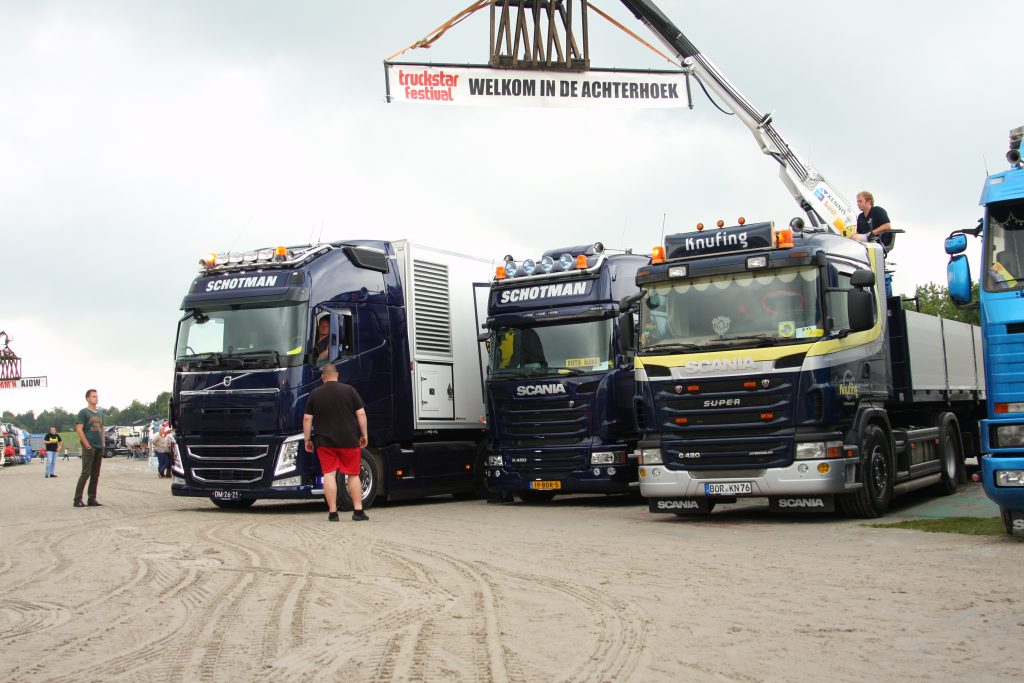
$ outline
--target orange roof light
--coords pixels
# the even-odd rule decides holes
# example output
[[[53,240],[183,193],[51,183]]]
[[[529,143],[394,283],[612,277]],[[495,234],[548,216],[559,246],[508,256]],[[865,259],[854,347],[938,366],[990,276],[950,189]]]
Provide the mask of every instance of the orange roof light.
[[[696,226],[696,230],[698,231],[702,231],[704,228],[704,224],[702,223],[698,223]]]
[[[741,217],[738,218],[738,225],[742,225],[741,226],[745,224],[745,218],[741,216]]]
[[[794,245],[792,230],[787,228],[779,231],[776,236],[777,238],[777,248],[792,248]]]
[[[494,278],[496,280],[502,280],[506,279],[507,275],[506,271],[504,266],[497,266]]]
[[[287,247],[283,246],[277,246],[274,251],[274,256],[275,260],[282,261],[287,260],[288,252]]]
[[[581,254],[576,257],[576,268],[581,270],[588,269],[588,261],[586,255]]]
[[[665,251],[664,247],[660,246],[655,246],[652,250],[652,255],[651,260],[652,264],[660,264],[665,262]]]
[[[210,268],[214,266],[216,262],[216,254],[211,252],[202,257],[199,262],[202,267]]]
[[[719,219],[716,224],[718,228],[722,228],[725,226],[725,222],[723,220]]]

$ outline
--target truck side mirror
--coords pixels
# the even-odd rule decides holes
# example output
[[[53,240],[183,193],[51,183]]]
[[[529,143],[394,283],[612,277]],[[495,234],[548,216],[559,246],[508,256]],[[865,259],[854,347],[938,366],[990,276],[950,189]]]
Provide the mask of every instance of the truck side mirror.
[[[635,330],[633,320],[633,313],[627,309],[624,313],[620,314],[618,318],[618,339],[619,353],[624,356],[630,352],[635,350]]]
[[[855,288],[861,288],[874,286],[876,281],[874,272],[867,269],[858,269],[851,274],[851,286]]]
[[[644,293],[640,292],[635,294],[622,297],[619,303],[619,310],[621,314],[631,310],[634,304],[642,298],[643,294]]]
[[[966,250],[967,242],[966,235],[960,233],[950,236],[945,240],[944,245],[945,253],[951,255],[960,254]]]
[[[874,326],[874,301],[870,291],[863,289],[851,289],[847,293],[848,318],[851,332],[856,332],[868,330]]]
[[[965,254],[960,253],[951,257],[947,267],[947,273],[948,293],[953,302],[960,306],[964,306],[970,303],[972,286],[969,263]],[[966,241],[965,237],[961,235],[962,238]]]

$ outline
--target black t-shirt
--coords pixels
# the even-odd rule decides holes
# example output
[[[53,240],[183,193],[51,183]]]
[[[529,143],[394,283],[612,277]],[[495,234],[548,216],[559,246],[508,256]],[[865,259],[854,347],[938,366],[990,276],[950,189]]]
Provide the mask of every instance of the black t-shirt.
[[[47,433],[44,437],[45,446],[45,450],[53,452],[57,451],[59,446],[62,442],[62,438],[57,434],[51,434]]]
[[[361,397],[353,387],[337,381],[326,382],[311,393],[306,403],[305,414],[313,415],[313,427],[318,445],[336,448],[349,448],[358,447],[361,434],[355,412],[364,407]]]
[[[865,234],[885,224],[890,222],[887,212],[879,206],[873,206],[866,217],[862,212],[857,215],[857,234]]]

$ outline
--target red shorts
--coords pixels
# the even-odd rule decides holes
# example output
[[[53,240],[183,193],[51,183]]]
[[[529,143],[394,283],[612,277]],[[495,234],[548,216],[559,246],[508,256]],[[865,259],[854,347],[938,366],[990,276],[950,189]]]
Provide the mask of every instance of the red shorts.
[[[336,448],[320,446],[316,449],[321,465],[322,473],[326,475],[339,470],[342,474],[359,476],[361,456],[361,451],[360,447],[344,448]]]

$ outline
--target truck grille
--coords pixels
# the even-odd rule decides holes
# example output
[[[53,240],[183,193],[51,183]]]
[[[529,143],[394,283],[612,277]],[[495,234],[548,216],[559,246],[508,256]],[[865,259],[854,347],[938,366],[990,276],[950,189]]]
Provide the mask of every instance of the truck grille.
[[[664,381],[654,387],[658,421],[662,432],[662,454],[667,467],[684,467],[688,469],[775,467],[791,463],[792,436],[791,428],[794,423],[794,385],[790,378],[774,375],[766,378],[754,376],[727,378],[710,381]]]
[[[205,468],[192,468],[191,473],[193,478],[197,481],[204,484],[252,484],[260,481],[264,473],[263,469],[227,469]]]
[[[267,446],[255,445],[189,445],[187,451],[189,456],[198,460],[241,461],[253,461],[265,457],[268,451]]]

